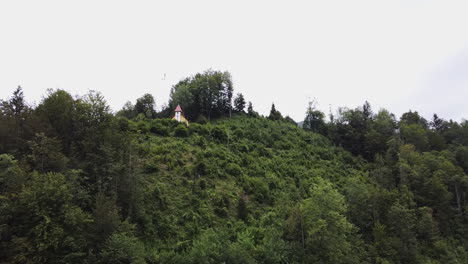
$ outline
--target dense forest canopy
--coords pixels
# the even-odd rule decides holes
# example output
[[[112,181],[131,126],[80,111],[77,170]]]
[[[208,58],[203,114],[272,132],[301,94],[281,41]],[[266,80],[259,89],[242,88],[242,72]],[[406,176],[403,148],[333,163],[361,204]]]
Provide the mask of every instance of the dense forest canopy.
[[[230,73],[210,70],[182,80],[173,86],[167,106],[157,113],[156,103],[164,105],[150,94],[145,94],[134,103],[129,102],[117,113],[112,113],[103,95],[95,91],[75,98],[63,90],[49,90],[37,107],[26,103],[21,86],[8,98],[0,101],[0,263],[381,263],[465,263],[468,258],[468,175],[468,122],[446,121],[435,114],[429,121],[412,110],[398,117],[384,109],[375,111],[368,102],[354,109],[343,108],[328,117],[311,103],[307,106],[302,126],[280,112],[273,103],[269,116],[260,116],[242,94],[235,94]],[[170,119],[178,103],[191,123],[187,126]]]

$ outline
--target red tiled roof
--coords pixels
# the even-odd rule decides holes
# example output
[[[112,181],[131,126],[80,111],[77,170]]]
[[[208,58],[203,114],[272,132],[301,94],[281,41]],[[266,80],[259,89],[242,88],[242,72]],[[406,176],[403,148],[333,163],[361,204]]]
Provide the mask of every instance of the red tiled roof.
[[[177,105],[176,110],[175,108],[175,112],[183,112],[180,106],[181,105]]]

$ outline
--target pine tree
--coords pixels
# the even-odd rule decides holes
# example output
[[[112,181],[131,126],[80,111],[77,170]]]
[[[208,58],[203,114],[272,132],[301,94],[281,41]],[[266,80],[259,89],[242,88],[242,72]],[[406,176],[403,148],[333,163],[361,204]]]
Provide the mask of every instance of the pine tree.
[[[254,108],[253,107],[252,102],[249,101],[247,111],[248,116],[253,117],[259,116],[258,115],[258,113],[252,109]]]
[[[282,120],[283,118],[282,114],[278,111],[276,110],[275,105],[274,103],[273,103],[271,108],[269,117],[267,117],[271,120],[277,121],[278,120]]]
[[[10,109],[12,113],[14,116],[18,116],[24,111],[26,107],[24,99],[23,91],[21,86],[18,86],[16,90],[14,91],[13,96],[10,100],[9,103]]]
[[[238,93],[234,101],[234,106],[236,111],[239,112],[244,112],[246,102],[245,101],[244,97],[242,93]]]

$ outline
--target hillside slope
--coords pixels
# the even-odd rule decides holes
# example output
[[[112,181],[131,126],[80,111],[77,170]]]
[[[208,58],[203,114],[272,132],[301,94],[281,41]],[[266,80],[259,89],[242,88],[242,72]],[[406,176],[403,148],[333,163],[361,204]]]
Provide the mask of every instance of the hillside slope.
[[[163,120],[156,120],[152,122],[153,133],[142,135],[139,139],[142,156],[142,188],[147,196],[140,199],[156,199],[163,202],[163,208],[155,207],[154,203],[137,202],[144,208],[135,209],[151,214],[151,219],[158,218],[155,243],[169,244],[177,251],[188,251],[192,254],[200,254],[195,250],[222,255],[217,250],[190,247],[205,236],[223,233],[220,243],[239,248],[250,258],[268,259],[268,253],[259,251],[259,247],[277,254],[277,261],[284,259],[301,259],[298,249],[304,250],[305,243],[310,244],[312,251],[315,232],[325,232],[322,236],[330,240],[328,245],[322,240],[319,247],[325,247],[322,253],[324,258],[333,262],[345,256],[351,258],[354,240],[358,240],[357,231],[346,219],[347,211],[343,197],[337,190],[354,182],[366,183],[366,179],[362,163],[355,160],[349,153],[331,146],[327,139],[319,135],[306,132],[290,124],[254,118],[237,117],[231,120],[225,120],[205,125],[191,124],[188,129],[179,125],[174,128],[174,136],[160,136],[168,126],[175,125]],[[298,233],[313,231],[299,230],[298,216],[306,206],[318,206],[316,214],[328,214],[329,226],[310,234],[305,242]],[[142,234],[153,231],[155,226],[136,215],[137,220],[142,222]],[[315,221],[321,222],[319,215],[310,215],[311,229]],[[328,232],[337,232],[336,241],[330,238]],[[341,256],[334,250],[342,243]],[[281,240],[283,236],[291,239],[291,243]],[[202,245],[204,247],[215,247],[220,245]],[[153,239],[150,234],[144,239]],[[277,246],[264,243],[279,243]]]
[[[381,112],[374,116],[358,109],[345,112],[338,122],[328,124],[312,119],[305,131],[276,111],[269,119],[257,115],[253,112],[234,114],[232,118],[204,119],[187,127],[172,120],[155,118],[155,113],[131,115],[131,119],[111,113],[100,94],[93,92],[76,100],[64,91],[58,90],[50,94],[36,109],[11,107],[12,103],[2,105],[0,119],[0,249],[0,263],[464,263],[468,257],[466,240],[468,236],[466,194],[468,187],[468,150],[466,140],[467,123],[441,122],[440,129],[430,129],[411,113],[401,120],[398,131],[390,114]],[[311,132],[318,127],[327,137]]]
[[[445,191],[426,185],[425,190],[410,190],[410,182],[390,188],[383,184],[392,177],[387,165],[369,163],[333,145],[323,136],[305,131],[289,123],[239,116],[203,125],[193,123],[188,128],[166,120],[155,120],[149,123],[140,122],[141,131],[148,131],[137,136],[142,174],[138,175],[139,192],[131,218],[139,225],[141,239],[159,249],[154,258],[164,263],[171,262],[215,263],[225,261],[229,263],[316,263],[419,263],[446,261],[461,262],[466,253],[462,247],[453,247],[455,230],[442,221],[449,215],[436,203],[431,207],[417,204],[419,192],[439,192],[433,195],[449,195]],[[398,166],[403,171],[423,170],[426,178],[440,179],[440,173],[454,171],[462,174],[444,153],[418,153],[409,145],[403,145]],[[429,173],[423,164],[425,158],[438,160]],[[419,164],[413,159],[421,159]]]

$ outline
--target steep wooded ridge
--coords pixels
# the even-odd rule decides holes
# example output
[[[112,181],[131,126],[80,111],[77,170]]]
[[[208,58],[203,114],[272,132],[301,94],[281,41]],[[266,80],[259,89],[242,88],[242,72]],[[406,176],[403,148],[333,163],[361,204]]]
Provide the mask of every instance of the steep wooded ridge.
[[[246,113],[243,95],[238,95],[231,106],[232,93],[229,74],[209,71],[186,79],[174,86],[168,108],[160,112],[154,111],[154,98],[147,94],[115,114],[111,113],[102,95],[93,91],[76,99],[63,90],[50,90],[38,106],[27,106],[20,88],[0,105],[0,235],[0,263],[445,263],[465,263],[468,258],[468,229],[466,195],[468,188],[468,124],[442,120],[436,116],[429,122],[414,112],[407,112],[398,120],[385,109],[374,113],[368,103],[355,109],[342,109],[326,123],[323,113],[309,105],[302,129],[273,107],[269,117],[259,116],[250,104]],[[191,121],[189,126],[170,119],[175,104],[180,104]]]

